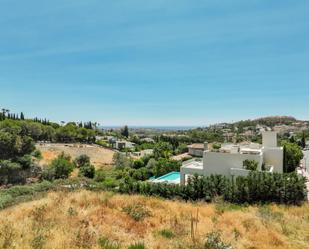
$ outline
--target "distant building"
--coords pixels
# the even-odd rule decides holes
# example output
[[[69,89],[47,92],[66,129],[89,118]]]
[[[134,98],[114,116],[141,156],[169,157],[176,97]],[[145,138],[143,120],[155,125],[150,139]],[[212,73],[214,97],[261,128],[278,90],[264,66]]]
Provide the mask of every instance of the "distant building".
[[[153,149],[145,149],[145,150],[134,152],[132,152],[132,155],[137,157],[141,157],[148,156],[153,154]]]
[[[112,136],[107,136],[106,138],[108,142],[112,144],[116,143],[117,139],[116,137]]]
[[[246,176],[251,171],[244,169],[243,164],[245,160],[255,160],[258,164],[258,171],[262,170],[263,165],[268,172],[276,172],[283,173],[283,147],[277,147],[277,132],[262,132],[262,145],[253,143],[247,145],[231,144],[226,144],[216,151],[208,150],[206,146],[203,152],[203,159],[184,161],[180,171],[181,173],[181,183],[185,184],[186,175],[192,175],[196,174],[208,176],[211,175],[223,175],[228,177],[235,176]],[[197,146],[191,146],[192,149],[196,151],[194,147],[198,147],[199,151],[202,149],[201,145]]]
[[[140,141],[148,143],[155,143],[154,139],[150,138],[143,138],[141,139],[140,140]]]
[[[194,143],[196,144],[192,144],[188,146],[188,154],[192,156],[201,157],[203,157],[203,152],[208,149],[208,145],[201,143]],[[205,147],[206,145],[206,149]]]
[[[126,149],[133,149],[135,146],[135,144],[131,142],[123,140],[119,140],[115,142],[113,146],[114,146],[114,148],[119,150]]]

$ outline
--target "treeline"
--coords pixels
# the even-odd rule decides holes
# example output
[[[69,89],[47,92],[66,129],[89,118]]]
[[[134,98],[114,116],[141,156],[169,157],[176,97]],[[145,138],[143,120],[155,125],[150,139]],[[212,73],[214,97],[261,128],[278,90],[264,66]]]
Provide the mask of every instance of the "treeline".
[[[41,173],[41,169],[37,164],[36,158],[40,158],[40,152],[35,150],[35,142],[38,141],[61,142],[71,142],[94,143],[97,130],[91,129],[97,125],[90,122],[77,124],[72,122],[62,126],[56,123],[53,123],[45,119],[40,119],[36,118],[32,119],[25,119],[23,112],[19,115],[10,113],[8,110],[3,108],[0,114],[0,185],[17,184],[21,184],[26,183],[27,179],[38,177]]]
[[[176,198],[188,201],[204,201],[209,202],[218,197],[222,197],[226,201],[234,203],[246,203],[250,204],[257,203],[274,203],[298,205],[304,202],[307,196],[304,178],[299,176],[295,173],[285,174],[272,174],[260,172],[252,172],[246,177],[237,177],[236,179],[232,179],[219,175],[215,175],[206,177],[196,176],[191,177],[186,185],[181,185],[158,183],[135,181],[128,179],[121,183],[119,189],[120,193],[137,194],[141,194],[149,196],[157,196],[165,198]]]
[[[80,125],[73,122],[68,123],[62,126],[56,123],[52,123],[46,120],[17,120],[5,118],[7,119],[0,121],[0,132],[4,132],[16,135],[23,137],[29,137],[36,141],[64,142],[66,143],[71,142],[94,143],[97,131],[88,127],[93,127],[88,123],[83,124],[85,125]]]
[[[186,131],[182,131],[182,133],[170,135],[163,135],[155,136],[154,139],[157,142],[166,142],[172,145],[173,150],[175,150],[180,146],[193,143],[203,143],[206,141],[210,143],[215,142],[224,142],[224,139],[223,132],[219,130],[215,130],[215,131],[202,128],[197,128],[195,129]]]

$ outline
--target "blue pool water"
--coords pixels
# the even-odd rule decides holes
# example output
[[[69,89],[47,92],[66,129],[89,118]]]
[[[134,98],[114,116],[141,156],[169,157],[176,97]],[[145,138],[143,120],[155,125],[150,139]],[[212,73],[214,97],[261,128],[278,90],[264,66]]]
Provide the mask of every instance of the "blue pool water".
[[[180,172],[171,172],[158,178],[156,180],[170,181],[174,181],[180,179]]]

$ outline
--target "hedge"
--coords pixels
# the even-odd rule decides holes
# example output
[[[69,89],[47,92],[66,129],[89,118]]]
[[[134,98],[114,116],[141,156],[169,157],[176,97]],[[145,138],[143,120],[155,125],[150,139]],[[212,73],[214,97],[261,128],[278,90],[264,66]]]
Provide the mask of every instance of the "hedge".
[[[305,183],[305,178],[300,176],[295,173],[288,173],[282,174],[276,173],[252,172],[246,177],[229,178],[220,175],[204,176],[196,176],[190,177],[186,185],[180,185],[161,183],[156,183],[136,181],[126,181],[120,184],[119,192],[131,194],[135,193],[152,196],[157,196],[171,199],[172,198],[195,201],[203,201],[210,202],[216,197],[221,196],[226,201],[234,203],[246,203],[250,204],[257,203],[268,203],[272,202],[277,203],[299,205],[306,199],[307,193]]]

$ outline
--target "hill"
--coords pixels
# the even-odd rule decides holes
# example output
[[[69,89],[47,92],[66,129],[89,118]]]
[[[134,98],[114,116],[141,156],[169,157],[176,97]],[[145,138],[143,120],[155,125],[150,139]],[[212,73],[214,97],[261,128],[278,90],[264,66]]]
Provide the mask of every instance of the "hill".
[[[309,203],[299,206],[280,206],[276,205],[243,207],[219,202],[213,204],[197,203],[188,203],[176,201],[170,201],[149,197],[133,196],[113,194],[108,192],[92,192],[84,190],[72,192],[51,192],[44,198],[20,204],[0,211],[0,248],[44,248],[48,249],[67,248],[103,248],[107,249],[126,248],[134,242],[144,242],[145,248],[154,249],[188,249],[210,248],[203,246],[207,237],[213,231],[221,231],[221,239],[226,243],[231,243],[234,248],[268,249],[277,248],[309,248]]]

